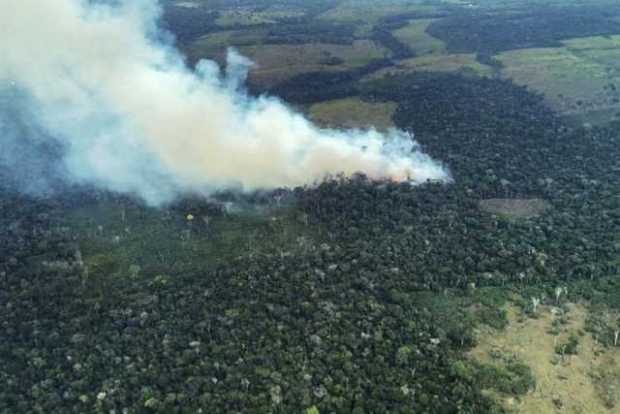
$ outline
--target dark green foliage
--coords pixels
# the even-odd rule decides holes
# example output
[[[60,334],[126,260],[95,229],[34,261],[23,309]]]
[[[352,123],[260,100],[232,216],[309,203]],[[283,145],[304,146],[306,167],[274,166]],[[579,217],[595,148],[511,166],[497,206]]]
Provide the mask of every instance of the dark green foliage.
[[[578,352],[579,339],[576,334],[572,333],[566,341],[562,343],[556,345],[555,350],[556,353],[562,355],[576,355]]]
[[[571,292],[573,297],[581,298],[582,297],[597,305],[593,310],[596,315],[604,312],[606,308],[619,312],[620,310],[620,278],[614,277],[603,277],[585,281],[581,281],[577,282]]]
[[[0,412],[142,412],[227,412],[489,413],[500,409],[482,394],[484,388],[521,396],[536,386],[530,369],[509,356],[487,364],[468,363],[463,354],[477,343],[473,329],[482,323],[501,330],[506,324],[505,304],[512,293],[551,298],[557,286],[568,286],[565,300],[585,299],[617,310],[620,306],[620,197],[620,150],[618,128],[569,129],[543,105],[542,98],[504,81],[435,74],[399,77],[360,86],[360,77],[392,62],[385,60],[352,72],[304,75],[274,89],[295,102],[310,102],[360,93],[368,101],[393,100],[400,104],[395,119],[399,127],[413,131],[426,152],[448,164],[455,180],[450,184],[429,183],[415,188],[406,183],[372,182],[362,176],[328,180],[315,187],[281,191],[289,200],[281,210],[268,207],[273,194],[224,195],[217,204],[200,199],[186,199],[167,209],[151,210],[133,200],[84,188],[70,188],[60,196],[41,200],[17,194],[0,168],[0,404]],[[480,199],[542,197],[552,206],[540,216],[514,220],[481,211]],[[173,28],[181,39],[190,39],[211,29],[215,15],[181,16]],[[598,340],[611,346],[616,327],[600,310],[587,324]],[[270,33],[295,41],[306,40],[302,21],[287,21]],[[389,31],[401,23],[387,19],[373,34],[398,56],[400,45],[390,45]],[[264,213],[226,213],[225,202],[262,207]],[[344,24],[327,33],[341,39],[349,38],[352,29]],[[563,354],[577,350],[577,340],[570,339],[562,349]],[[492,41],[478,59],[491,59]],[[583,31],[592,30],[592,20],[586,16]],[[445,23],[460,28],[459,19]],[[485,23],[483,14],[474,23]]]
[[[5,191],[2,200],[2,304],[2,336],[9,339],[0,344],[4,388],[0,397],[0,411],[23,412],[40,405],[42,411],[92,411],[98,406],[107,409],[155,409],[165,412],[209,406],[213,412],[261,412],[271,410],[273,397],[281,394],[280,410],[299,412],[314,405],[321,411],[407,412],[412,406],[423,412],[490,412],[494,405],[481,394],[481,387],[494,386],[501,392],[521,395],[534,385],[529,371],[515,360],[471,368],[461,365],[463,352],[475,345],[474,327],[481,322],[502,329],[506,315],[500,310],[512,290],[550,297],[557,285],[567,285],[570,300],[582,295],[611,304],[620,290],[614,273],[617,266],[617,162],[619,150],[614,129],[568,130],[540,105],[540,99],[504,82],[435,75],[416,79],[405,78],[371,93],[395,99],[401,103],[397,120],[402,127],[421,126],[417,137],[434,156],[449,160],[457,181],[450,185],[431,183],[416,188],[404,183],[371,182],[363,177],[327,181],[314,188],[298,188],[290,193],[282,228],[262,216],[226,215],[222,209],[201,200],[186,200],[168,210],[150,210],[134,202],[103,193],[80,193],[39,203]],[[495,217],[479,209],[479,198],[528,195],[547,198],[554,207],[541,216],[516,221]],[[117,247],[107,238],[123,230],[121,209],[133,232]],[[79,247],[86,265],[92,265],[87,279],[75,253]],[[302,248],[291,235],[306,235],[311,245]],[[67,262],[61,266],[41,266],[42,260]],[[418,114],[436,111],[441,123]],[[202,215],[214,216],[210,225],[200,224]],[[256,250],[247,246],[256,231]],[[505,176],[511,180],[508,188],[498,181]],[[134,277],[129,269],[132,264],[140,266]],[[264,194],[251,199],[260,205]],[[96,227],[102,220],[104,237]]]
[[[302,21],[294,23],[282,23],[275,25],[269,26],[266,37],[265,42],[273,44],[299,44],[316,42],[338,44],[351,44],[355,39],[354,35],[355,27],[353,24],[336,24],[317,20],[309,22],[307,18],[303,18]]]
[[[523,395],[536,387],[536,381],[529,367],[513,358],[509,357],[497,364],[474,364],[474,371],[473,376],[478,384],[483,388],[496,390],[502,393],[514,395]]]
[[[26,411],[25,407],[40,406],[43,411],[91,411],[100,406],[106,410],[129,407],[167,412],[208,406],[211,412],[262,411],[272,406],[271,391],[277,385],[283,390],[283,411],[297,411],[314,404],[322,411],[345,410],[353,405],[370,412],[403,412],[408,405],[451,411],[462,405],[472,411],[486,411],[491,404],[478,394],[474,383],[448,375],[453,353],[452,327],[444,324],[448,319],[420,307],[417,300],[394,293],[388,301],[382,288],[369,285],[371,274],[361,276],[338,269],[330,270],[340,248],[320,249],[300,259],[292,256],[279,258],[257,257],[230,263],[213,272],[189,273],[166,276],[149,274],[109,286],[105,294],[113,294],[118,300],[92,303],[83,294],[80,272],[74,271],[65,274],[48,270],[36,274],[12,273],[1,293],[11,299],[11,306],[3,309],[3,336],[10,339],[0,344],[3,366],[1,373],[4,384],[0,410]],[[107,257],[95,257],[97,273],[102,277],[115,270]],[[424,393],[405,394],[400,388],[405,384]],[[22,408],[12,404],[18,400],[25,404]],[[25,392],[20,384],[30,383]],[[31,392],[32,386],[42,391]]]
[[[504,329],[508,324],[507,314],[505,310],[492,307],[484,307],[476,312],[476,316],[480,321],[480,322],[499,330]]]
[[[213,31],[217,30],[215,22],[220,13],[210,8],[204,7],[186,7],[169,4],[164,7],[162,22],[163,27],[175,35],[176,39],[179,43],[189,42],[201,36]]]
[[[400,60],[414,57],[414,53],[412,53],[409,47],[397,39],[393,34],[393,32],[407,25],[410,20],[405,16],[397,16],[397,17],[385,19],[374,27],[372,34],[372,39],[382,44],[391,51],[391,58],[394,60]]]
[[[442,40],[447,43],[448,50],[454,53],[480,53],[479,57],[485,57],[501,51],[524,48],[561,46],[559,41],[570,38],[620,33],[620,24],[612,19],[620,12],[620,7],[607,5],[599,6],[590,4],[586,6],[538,7],[528,10],[521,9],[513,13],[487,13],[461,12],[433,22],[428,30],[429,34]]]
[[[359,80],[364,76],[391,64],[391,60],[387,59],[378,59],[361,68],[349,71],[327,72],[315,72],[298,75],[287,81],[282,82],[268,92],[283,98],[287,101],[302,104],[307,104],[326,100],[343,98],[355,95],[359,92]]]
[[[618,317],[618,306],[617,301],[613,307],[603,301],[598,302],[593,302],[587,317],[585,325],[585,330],[595,338],[602,345],[611,347],[620,345],[620,317]]]

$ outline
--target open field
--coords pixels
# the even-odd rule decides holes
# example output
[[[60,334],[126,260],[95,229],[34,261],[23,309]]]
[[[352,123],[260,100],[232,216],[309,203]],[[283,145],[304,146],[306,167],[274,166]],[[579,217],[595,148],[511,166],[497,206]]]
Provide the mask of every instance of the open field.
[[[611,121],[616,121],[620,120],[620,108],[614,106],[604,109],[592,110],[585,112],[576,112],[564,115],[564,120],[570,125],[574,127],[580,127],[586,125],[603,125],[608,123]]]
[[[368,128],[373,127],[379,130],[385,130],[394,127],[392,117],[397,108],[397,104],[392,102],[372,103],[365,102],[357,98],[347,98],[338,100],[328,101],[312,105],[309,111],[310,116],[313,120],[322,125],[327,127],[342,128]]]
[[[279,19],[301,17],[304,15],[304,11],[263,11],[259,12],[242,10],[229,10],[220,14],[219,18],[216,20],[216,24],[221,27],[236,26],[247,26],[263,24],[275,24]]]
[[[556,48],[542,48],[515,50],[501,53],[496,57],[504,66],[502,75],[518,84],[526,86],[535,92],[542,93],[551,107],[560,112],[569,115],[606,111],[613,116],[620,108],[620,94],[617,89],[620,84],[620,36],[602,37],[581,38],[564,41],[564,47]]]
[[[428,55],[404,60],[397,62],[395,66],[382,69],[370,74],[363,79],[365,81],[379,79],[387,76],[408,74],[418,72],[456,72],[464,75],[485,76],[490,76],[494,74],[494,70],[490,67],[482,64],[477,61],[475,55],[471,54],[456,54],[448,55],[439,54],[435,55]]]
[[[421,17],[438,12],[439,6],[424,4],[426,2],[419,0],[410,1],[400,0],[387,0],[380,2],[372,0],[344,0],[335,7],[322,14],[319,18],[341,22],[357,22],[362,21],[374,23],[385,17],[406,13],[418,12]]]
[[[597,36],[580,38],[570,39],[562,42],[568,48],[573,51],[582,50],[601,50],[618,49],[620,46],[620,35],[616,35],[612,36]]]
[[[388,49],[370,40],[356,40],[350,45],[342,44],[315,43],[301,44],[260,44],[265,34],[264,30],[224,31],[203,36],[185,49],[185,53],[189,56],[190,61],[196,61],[203,58],[215,59],[222,64],[227,47],[235,47],[244,55],[253,60],[256,64],[250,75],[253,81],[263,86],[271,86],[303,73],[323,71],[338,71],[354,69],[365,66],[373,60],[388,57],[390,53]]]
[[[442,41],[428,34],[425,29],[437,19],[417,19],[415,20],[411,20],[408,25],[393,32],[394,36],[404,44],[408,46],[413,53],[417,56],[428,54],[433,54],[445,52],[445,43]]]
[[[236,30],[222,31],[204,35],[186,47],[184,51],[191,61],[195,61],[203,58],[220,59],[224,56],[225,50],[229,47],[238,47],[246,45],[253,45],[260,44],[265,36],[265,31],[260,29],[250,30]]]
[[[549,204],[543,200],[539,199],[489,199],[480,201],[480,208],[486,212],[509,218],[523,219],[537,217],[550,208]]]
[[[617,407],[611,407],[610,394],[619,390],[605,386],[615,383],[620,372],[620,351],[616,348],[604,348],[583,331],[588,311],[583,305],[568,304],[561,308],[555,307],[540,306],[533,318],[525,317],[518,308],[511,307],[507,308],[509,324],[502,332],[486,327],[481,330],[478,335],[479,345],[470,352],[471,359],[487,363],[496,363],[498,355],[508,355],[516,357],[531,368],[536,378],[537,388],[520,399],[492,393],[510,412],[547,414],[560,413],[606,414],[616,412]],[[577,354],[571,355],[561,355],[556,352],[558,345],[566,342],[571,335],[578,338]]]
[[[334,71],[354,69],[365,66],[373,60],[389,56],[389,50],[369,40],[357,40],[351,45],[324,44],[320,43],[293,45],[266,45],[244,46],[239,48],[240,52],[255,61],[257,65],[250,75],[253,81],[266,86],[278,83],[304,73],[319,71]]]

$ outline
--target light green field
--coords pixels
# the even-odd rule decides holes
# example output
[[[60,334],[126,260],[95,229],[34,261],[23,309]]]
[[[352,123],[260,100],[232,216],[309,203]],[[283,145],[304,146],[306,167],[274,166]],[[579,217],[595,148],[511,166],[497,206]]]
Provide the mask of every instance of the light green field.
[[[216,24],[222,27],[237,26],[241,25],[244,26],[264,24],[275,24],[279,19],[295,17],[300,17],[304,15],[304,13],[300,11],[266,11],[260,12],[241,10],[229,10],[221,13],[219,18],[216,20]]]
[[[620,35],[615,35],[613,36],[598,36],[581,38],[577,38],[566,40],[562,42],[568,48],[571,50],[586,50],[597,49],[601,50],[608,49],[616,49],[620,47]]]
[[[418,12],[422,15],[436,12],[440,9],[437,6],[425,4],[424,0],[385,0],[378,2],[375,0],[344,0],[335,7],[322,14],[319,18],[341,22],[358,22],[362,21],[372,23],[376,22],[382,18],[403,13]]]
[[[580,58],[566,48],[539,48],[508,51],[498,55],[498,59],[505,66],[501,74],[519,84],[524,85],[537,92],[544,94],[548,102],[556,109],[564,112],[578,110],[577,101],[581,101],[591,103],[599,99],[597,95],[607,81],[605,67],[595,62]]]
[[[475,54],[453,54],[451,55],[428,55],[400,61],[393,67],[384,68],[365,77],[362,81],[367,81],[379,79],[388,76],[392,76],[408,74],[418,72],[457,72],[469,76],[493,76],[494,70],[490,67],[477,62]]]
[[[550,207],[549,203],[541,199],[488,199],[480,201],[480,207],[482,210],[495,215],[509,219],[529,219],[539,216],[549,209]]]
[[[373,127],[383,131],[388,129],[394,127],[392,117],[397,108],[397,104],[393,102],[370,103],[362,101],[358,98],[348,98],[324,102],[312,105],[309,110],[310,117],[314,121],[325,127],[339,128],[359,128],[364,129]]]
[[[578,127],[586,125],[604,125],[612,121],[620,121],[620,107],[611,107],[607,109],[593,110],[585,112],[577,112],[564,115],[564,120],[569,124],[575,127]]]
[[[444,42],[429,35],[426,31],[429,25],[433,23],[437,19],[418,19],[414,20],[411,20],[408,25],[393,32],[394,36],[403,43],[405,44],[418,56],[429,54],[441,53],[445,51],[445,44]]]
[[[212,33],[201,37],[184,48],[184,53],[193,60],[205,58],[215,59],[219,60],[223,58],[225,52],[228,47],[238,47],[246,45],[253,45],[261,43],[265,35],[264,30],[259,29],[249,30],[224,31]]]
[[[351,45],[341,45],[317,43],[294,45],[259,45],[239,47],[240,52],[252,59],[258,64],[251,74],[252,79],[262,85],[268,86],[291,78],[299,74],[318,71],[335,71],[352,69],[364,66],[373,60],[388,57],[390,53],[387,49],[370,40],[357,40]],[[332,64],[328,61],[334,58],[340,59],[343,63],[337,64]]]
[[[602,36],[583,38],[572,39],[562,42],[571,52],[583,59],[595,62],[604,65],[608,74],[617,76],[620,75],[620,34],[613,36]]]
[[[542,94],[553,109],[568,115],[607,111],[614,114],[614,109],[620,109],[620,93],[616,88],[620,89],[620,35],[612,37],[594,37],[565,40],[564,47],[554,48],[540,48],[516,50],[501,53],[496,57],[504,66],[502,76]]]
[[[233,39],[236,32],[232,31],[222,31],[203,36],[190,44],[186,49],[186,54],[190,56],[202,57],[211,57],[220,52],[233,45]]]

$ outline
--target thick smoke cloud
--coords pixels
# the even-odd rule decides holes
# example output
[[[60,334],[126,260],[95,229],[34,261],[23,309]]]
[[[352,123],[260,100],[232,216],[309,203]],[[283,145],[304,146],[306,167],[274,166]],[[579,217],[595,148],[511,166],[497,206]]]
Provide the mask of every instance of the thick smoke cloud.
[[[163,40],[167,37],[156,28],[160,10],[155,0],[119,0],[110,5],[80,0],[0,0],[0,84],[20,91],[25,98],[11,105],[26,127],[16,131],[4,107],[0,123],[3,159],[14,159],[25,133],[37,133],[39,138],[53,141],[63,149],[63,175],[66,179],[100,186],[111,190],[137,194],[151,204],[167,202],[183,192],[207,193],[220,189],[250,190],[311,184],[330,174],[363,172],[372,178],[409,178],[414,182],[448,179],[444,168],[419,151],[410,136],[396,130],[386,136],[374,131],[341,131],[320,129],[273,97],[250,98],[241,90],[252,62],[234,52],[230,52],[225,74],[213,61],[201,61],[193,71],[188,69],[179,53]]]

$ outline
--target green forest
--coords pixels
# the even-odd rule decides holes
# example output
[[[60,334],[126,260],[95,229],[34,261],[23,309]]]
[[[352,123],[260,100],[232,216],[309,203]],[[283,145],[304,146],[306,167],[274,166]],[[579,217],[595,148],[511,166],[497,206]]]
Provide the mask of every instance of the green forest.
[[[29,196],[11,173],[0,168],[0,413],[408,413],[617,412],[620,402],[620,103],[620,65],[612,58],[620,46],[620,5],[615,2],[473,1],[385,1],[381,8],[371,1],[307,0],[165,1],[161,20],[192,66],[205,57],[223,63],[223,53],[230,45],[261,63],[249,77],[248,94],[274,94],[312,117],[314,105],[346,99],[388,112],[390,125],[412,133],[423,150],[450,169],[451,183],[411,183],[336,175],[315,185],[242,194],[227,190],[208,198],[189,195],[161,208],[147,207],[141,200],[80,184],[51,183],[46,196]],[[539,75],[531,60],[557,59],[558,52],[603,69],[592,88],[576,90],[575,73],[560,70]],[[457,55],[471,55],[454,66],[445,62]],[[589,384],[574,391],[572,375]],[[539,353],[551,382],[534,362]],[[44,146],[38,150],[56,158],[58,149]],[[355,117],[344,103],[338,118]],[[302,51],[315,62],[293,60]]]

